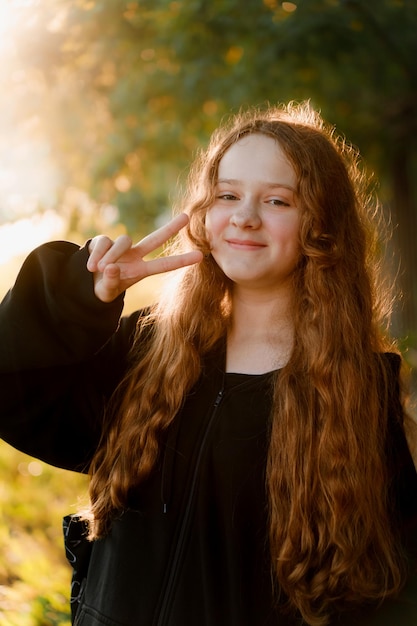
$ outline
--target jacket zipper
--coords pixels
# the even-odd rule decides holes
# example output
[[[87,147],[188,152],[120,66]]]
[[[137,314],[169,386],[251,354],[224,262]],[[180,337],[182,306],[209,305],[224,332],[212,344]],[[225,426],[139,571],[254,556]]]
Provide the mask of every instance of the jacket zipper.
[[[180,564],[181,565],[189,523],[192,511],[197,482],[202,458],[206,445],[209,433],[218,409],[224,395],[224,391],[222,388],[218,393],[202,440],[200,446],[196,462],[194,468],[192,480],[181,526],[177,541],[175,552],[171,565],[169,577],[166,584],[163,599],[156,624],[156,626],[164,626],[168,617],[170,605],[171,605]]]

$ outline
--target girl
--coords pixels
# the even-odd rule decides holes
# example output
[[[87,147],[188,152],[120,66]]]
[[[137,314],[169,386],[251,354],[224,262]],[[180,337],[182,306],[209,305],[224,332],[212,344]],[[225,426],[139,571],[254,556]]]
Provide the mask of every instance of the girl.
[[[75,568],[71,601],[77,626],[225,626],[369,624],[395,609],[395,625],[410,623],[410,605],[388,601],[399,594],[414,564],[417,477],[406,442],[399,386],[400,357],[382,330],[387,319],[386,295],[377,281],[374,260],[376,245],[369,219],[373,209],[354,151],[335,135],[307,104],[243,112],[217,131],[191,171],[182,214],[134,246],[126,235],[114,241],[97,236],[81,249],[65,241],[48,244],[33,252],[1,306],[2,436],[18,448],[58,466],[90,473],[90,519],[67,518],[65,527],[68,555]],[[157,305],[120,320],[124,291],[145,276],[180,268]],[[143,257],[179,232],[173,255],[146,261]],[[89,542],[81,533],[87,526]]]

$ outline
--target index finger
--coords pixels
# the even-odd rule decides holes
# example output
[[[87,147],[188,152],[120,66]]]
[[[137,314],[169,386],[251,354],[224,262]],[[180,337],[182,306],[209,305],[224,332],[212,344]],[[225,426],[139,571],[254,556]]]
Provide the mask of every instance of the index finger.
[[[140,253],[141,257],[142,257],[155,250],[168,241],[173,236],[177,234],[182,228],[188,224],[189,219],[187,214],[181,212],[181,214],[172,219],[165,225],[156,230],[145,237],[132,247]]]

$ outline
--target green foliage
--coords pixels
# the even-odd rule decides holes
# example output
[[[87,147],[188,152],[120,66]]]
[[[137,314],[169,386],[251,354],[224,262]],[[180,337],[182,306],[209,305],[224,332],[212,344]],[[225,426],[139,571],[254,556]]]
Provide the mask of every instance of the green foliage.
[[[45,0],[30,11],[37,11],[37,27],[25,30],[19,49],[25,64],[43,77],[56,113],[47,123],[57,155],[72,182],[84,184],[94,197],[116,202],[121,208],[121,219],[141,224],[138,200],[149,199],[144,222],[160,207],[160,196],[167,193],[199,144],[205,141],[223,115],[244,105],[311,97],[329,119],[355,140],[380,168],[390,169],[386,145],[410,135],[411,112],[415,111],[417,6],[412,2],[393,0],[362,2],[354,0],[302,0],[292,3],[269,0],[247,0],[244,5],[236,0],[197,1]]]

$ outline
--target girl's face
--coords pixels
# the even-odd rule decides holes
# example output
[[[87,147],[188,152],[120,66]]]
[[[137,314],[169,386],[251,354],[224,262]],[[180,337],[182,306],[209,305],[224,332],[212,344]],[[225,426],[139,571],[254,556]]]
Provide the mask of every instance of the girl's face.
[[[231,146],[221,159],[219,166],[216,199],[206,216],[206,229],[212,255],[219,266],[230,280],[243,287],[259,290],[275,291],[288,284],[288,280],[297,264],[300,252],[299,241],[300,214],[296,196],[297,178],[295,172],[276,140],[266,135],[254,134],[244,137]]]

